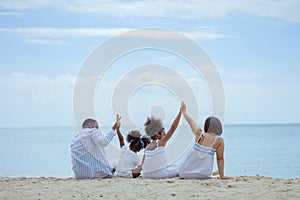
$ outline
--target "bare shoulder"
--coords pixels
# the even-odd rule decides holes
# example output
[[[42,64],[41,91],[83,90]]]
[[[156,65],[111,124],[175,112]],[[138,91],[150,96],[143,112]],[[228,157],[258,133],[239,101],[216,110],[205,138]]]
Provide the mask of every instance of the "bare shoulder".
[[[145,150],[151,150],[149,151],[156,149],[156,145],[152,143],[148,144]]]
[[[161,139],[161,140],[158,141],[158,145],[159,147],[163,147],[167,145],[166,144],[167,142]]]
[[[201,128],[198,127],[196,132],[194,133],[195,135],[195,141],[197,142],[202,133],[203,132]]]
[[[218,141],[224,143],[224,139],[220,136],[218,136]]]
[[[224,144],[224,139],[220,136],[219,135],[217,143],[225,145]]]
[[[214,146],[215,146],[215,149],[222,147],[224,147],[224,139],[220,136],[218,136],[217,140]]]

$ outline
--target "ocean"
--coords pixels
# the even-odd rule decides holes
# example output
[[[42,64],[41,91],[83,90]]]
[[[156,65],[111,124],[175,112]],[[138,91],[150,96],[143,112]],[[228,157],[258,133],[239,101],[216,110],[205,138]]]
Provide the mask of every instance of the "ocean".
[[[300,140],[300,124],[262,124],[260,125],[225,125],[222,136],[225,141],[225,175],[230,176],[249,176],[258,175],[279,178],[300,178],[300,148],[299,144]],[[61,177],[59,178],[73,177],[70,155],[70,144],[77,131],[75,127],[56,127],[42,128],[35,127],[31,128],[0,128],[0,177]],[[193,143],[194,137],[188,126],[180,126],[166,147],[167,157],[169,162],[175,161]],[[111,162],[116,164],[120,151],[117,137],[115,137],[112,142],[106,150]],[[103,127],[103,132],[107,131],[109,127]],[[138,154],[142,156],[143,151]]]

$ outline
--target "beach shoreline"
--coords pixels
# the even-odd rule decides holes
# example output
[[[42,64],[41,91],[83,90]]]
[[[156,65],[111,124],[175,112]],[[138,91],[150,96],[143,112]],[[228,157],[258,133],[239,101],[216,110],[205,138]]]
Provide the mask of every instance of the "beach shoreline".
[[[25,178],[21,177],[17,178],[12,178],[4,177],[0,178],[1,189],[0,190],[0,199],[126,199],[189,199],[268,199],[300,199],[300,178],[289,179],[265,177],[257,175],[258,176],[238,176],[228,180],[222,180],[215,178],[201,180],[197,179],[181,179],[177,177],[169,179],[160,179],[156,180],[139,178],[133,179],[118,178],[104,179],[78,180],[71,178],[53,178],[55,177]]]

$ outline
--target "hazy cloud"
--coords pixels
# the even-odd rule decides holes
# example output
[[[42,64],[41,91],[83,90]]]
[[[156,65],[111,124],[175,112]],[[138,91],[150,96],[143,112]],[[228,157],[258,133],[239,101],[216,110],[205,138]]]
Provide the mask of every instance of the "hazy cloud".
[[[36,9],[48,7],[53,7],[71,12],[80,13],[91,13],[102,14],[117,17],[139,16],[144,17],[178,17],[187,19],[192,18],[222,18],[227,17],[234,13],[242,13],[264,17],[268,17],[280,19],[291,22],[300,22],[300,14],[299,12],[300,2],[296,0],[275,1],[273,0],[254,0],[250,1],[230,0],[218,0],[214,1],[202,0],[178,1],[170,0],[157,0],[135,1],[128,1],[104,0],[100,1],[94,0],[85,0],[87,1],[75,0],[71,1],[67,0],[62,1],[54,0],[46,0],[42,1],[38,0],[26,0],[28,1],[18,0],[12,1],[8,0],[0,1],[0,8],[16,10]]]
[[[34,44],[49,45],[60,45],[64,43],[64,42],[60,40],[56,40],[42,39],[28,39],[24,40],[24,43],[29,44]]]
[[[0,76],[0,110],[6,115],[1,117],[1,121],[0,126],[4,127],[17,126],[24,126],[49,125],[49,123],[60,125],[71,125],[72,121],[72,100],[73,86],[75,81],[75,77],[69,74],[60,75],[51,77],[50,76],[19,73],[15,73],[13,74]]]
[[[20,37],[32,38],[30,39],[26,39],[24,43],[35,43],[54,44],[61,43],[57,40],[49,40],[49,38],[53,39],[73,37],[111,37],[129,31],[136,29],[124,28],[64,28],[42,27],[30,27],[28,28],[0,28],[0,33],[14,34]],[[215,27],[197,27],[196,31],[186,32],[180,32],[183,34],[193,39],[216,39],[234,37],[229,35],[223,34]],[[160,31],[156,30],[151,35],[148,30],[146,31],[139,31],[139,35],[136,35],[134,31],[131,35],[129,34],[127,35],[134,37],[150,38],[161,39],[185,39],[182,37],[178,37],[174,38],[174,34],[171,36],[164,31]]]
[[[24,14],[20,12],[0,12],[0,16],[20,16]]]

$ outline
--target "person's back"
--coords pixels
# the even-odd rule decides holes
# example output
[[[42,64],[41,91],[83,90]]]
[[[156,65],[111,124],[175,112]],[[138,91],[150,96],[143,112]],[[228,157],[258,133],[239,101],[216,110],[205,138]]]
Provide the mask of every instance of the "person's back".
[[[175,131],[178,126],[181,116],[181,111],[179,111],[170,128],[166,133],[164,128],[163,128],[161,120],[153,117],[147,119],[147,121],[145,124],[145,131],[148,136],[151,137],[152,141],[147,147],[145,151],[142,169],[142,177],[147,178],[152,178],[156,179],[165,178],[170,178],[174,177],[178,175],[178,171],[177,166],[169,165],[167,164],[167,160],[165,152],[165,147],[168,141],[171,137]]]
[[[204,134],[202,130],[186,112],[186,105],[182,101],[181,110],[192,131],[195,135],[195,142],[193,146],[190,150],[185,156],[181,162],[179,166],[179,176],[182,178],[207,178],[211,176],[213,171],[214,154],[216,153],[218,167],[218,171],[221,179],[228,179],[229,177],[224,176],[224,141],[220,135],[221,135],[223,131],[221,122],[218,118],[214,117],[210,117],[206,119],[204,126]]]
[[[82,126],[82,130],[75,136],[70,147],[71,147],[71,154],[74,176],[77,179],[103,178],[112,177],[112,170],[106,157],[104,149],[110,142],[116,134],[115,130],[120,124],[119,120],[117,115],[117,120],[115,124],[109,132],[105,136],[98,129],[98,124],[96,120],[90,119],[85,120]]]
[[[120,177],[131,178],[135,178],[139,176],[140,176],[141,169],[141,165],[140,158],[137,153],[142,149],[144,149],[150,142],[150,140],[146,137],[140,137],[142,136],[138,130],[131,130],[127,136],[126,139],[129,144],[129,148],[125,146],[124,139],[119,129],[117,129],[117,132],[121,149],[121,153],[118,164],[117,163],[115,175]]]
[[[74,172],[74,178],[79,179],[88,179],[96,177],[103,178],[112,176],[112,170],[107,159],[106,160],[105,153],[103,147],[95,145],[92,139],[93,135],[97,134],[97,129],[93,128],[94,129],[84,129],[77,135],[74,138],[71,145],[72,168]]]
[[[185,158],[179,167],[179,177],[182,178],[199,178],[201,179],[210,177],[213,171],[214,156],[216,152],[216,148],[215,147],[219,137],[214,134],[208,133],[204,134],[204,132],[195,142],[192,148],[186,155]]]

